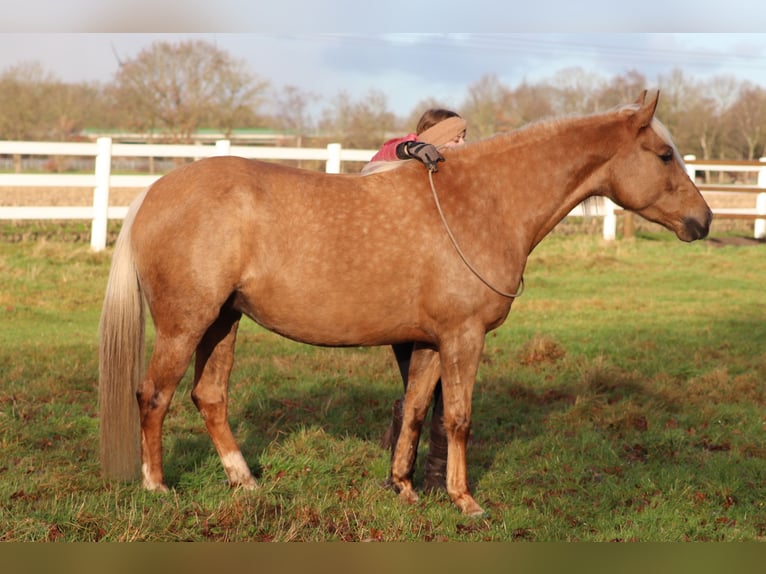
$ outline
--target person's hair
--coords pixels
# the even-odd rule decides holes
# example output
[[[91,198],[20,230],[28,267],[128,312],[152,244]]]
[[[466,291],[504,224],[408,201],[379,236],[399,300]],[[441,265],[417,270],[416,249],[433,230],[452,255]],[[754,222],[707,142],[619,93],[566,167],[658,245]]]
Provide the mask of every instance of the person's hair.
[[[446,119],[453,117],[461,117],[455,112],[450,110],[439,108],[433,108],[425,111],[418,122],[416,129],[416,133],[419,135],[428,129]]]

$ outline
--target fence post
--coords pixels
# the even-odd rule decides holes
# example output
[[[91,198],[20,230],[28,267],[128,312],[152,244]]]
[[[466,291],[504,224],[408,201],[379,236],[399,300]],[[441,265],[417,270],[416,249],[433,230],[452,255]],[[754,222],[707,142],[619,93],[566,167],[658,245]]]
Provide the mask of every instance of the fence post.
[[[339,174],[341,162],[340,158],[341,150],[341,143],[331,143],[327,145],[328,157],[326,164],[326,173]]]
[[[765,191],[757,195],[756,204],[756,214],[766,216],[766,164],[758,171],[757,186],[764,189]],[[764,219],[756,219],[754,223],[754,239],[762,239],[766,237],[766,218]],[[761,163],[766,163],[766,157],[759,158]]]
[[[686,163],[685,165],[686,172],[692,182],[696,184],[696,170],[694,166],[690,166]],[[692,154],[688,154],[683,156],[684,161],[692,161],[696,160],[696,155]]]
[[[616,239],[616,222],[615,205],[609,198],[605,197],[603,199],[604,216],[603,231],[603,240],[612,241]]]
[[[226,156],[230,155],[231,144],[230,140],[223,139],[225,140],[217,140],[215,143],[215,154],[218,156]]]
[[[96,184],[93,197],[93,215],[91,235],[91,250],[96,251],[102,251],[106,246],[110,183],[111,161],[111,153],[112,139],[107,137],[97,138],[97,152],[95,160],[95,172]]]

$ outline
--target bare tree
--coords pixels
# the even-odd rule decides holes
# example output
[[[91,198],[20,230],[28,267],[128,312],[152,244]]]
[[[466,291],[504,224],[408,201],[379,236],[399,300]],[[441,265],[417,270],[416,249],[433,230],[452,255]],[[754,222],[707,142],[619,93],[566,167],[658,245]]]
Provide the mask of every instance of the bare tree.
[[[45,71],[39,62],[23,62],[4,71],[0,76],[0,138],[16,140],[28,140],[45,139],[50,116],[47,104],[51,93],[51,88],[57,80],[51,74]]]
[[[371,89],[361,101],[353,101],[348,93],[344,91],[340,91],[329,107],[324,108],[320,127],[326,135],[335,139],[347,147],[363,149],[368,148],[375,148],[381,145],[391,134],[396,125],[396,117],[388,108],[387,98],[383,92]]]
[[[453,107],[433,99],[421,101],[406,118],[399,118],[389,110],[386,93],[373,89],[357,101],[343,91],[324,109],[318,123],[309,112],[319,97],[296,86],[286,86],[280,91],[268,92],[268,82],[259,80],[244,64],[209,42],[195,40],[178,43],[157,42],[132,59],[123,61],[110,84],[70,84],[62,82],[36,62],[24,62],[0,71],[0,138],[24,140],[56,139],[63,140],[81,138],[83,128],[130,128],[163,136],[166,140],[188,142],[199,127],[217,128],[227,137],[236,126],[269,126],[294,134],[299,145],[320,145],[330,138],[348,147],[375,148],[389,138],[412,131],[423,111],[430,107]],[[635,70],[606,79],[581,68],[570,68],[557,72],[551,80],[508,87],[495,75],[486,75],[468,87],[466,96],[456,111],[469,121],[468,139],[484,137],[554,115],[597,112],[632,101],[642,89],[658,87],[663,91],[657,116],[667,125],[682,153],[692,153],[701,158],[754,159],[766,153],[766,88],[724,76],[700,82],[677,68],[650,85],[642,74]],[[268,117],[260,112],[271,102],[272,113]],[[303,140],[308,134],[315,140],[308,144]]]
[[[283,88],[281,92],[276,95],[276,100],[272,103],[276,108],[274,119],[277,127],[281,130],[294,135],[298,147],[303,146],[303,138],[312,128],[312,118],[309,108],[311,103],[318,101],[319,96],[312,92],[304,92],[298,86],[288,85]]]
[[[554,89],[552,105],[556,114],[587,114],[603,110],[606,106],[599,100],[599,96],[603,93],[603,89],[606,84],[604,78],[595,73],[587,71],[579,66],[560,70],[555,74],[550,84]]]
[[[718,144],[721,130],[720,121],[720,107],[703,83],[689,78],[679,69],[674,69],[669,75],[660,75],[658,81],[662,94],[657,115],[673,134],[675,142],[683,153],[690,153],[704,159],[710,159]]]
[[[46,106],[50,115],[50,122],[48,126],[48,134],[50,138],[63,141],[81,138],[86,127],[108,125],[111,119],[108,100],[105,96],[104,88],[99,83],[81,83],[73,84],[61,82],[57,82],[50,87]]]
[[[509,119],[508,129],[519,128],[531,122],[552,116],[554,114],[552,96],[553,88],[545,84],[533,85],[524,82],[505,96],[503,104]]]
[[[239,126],[253,126],[260,122],[259,111],[266,102],[265,94],[269,85],[267,81],[259,81],[247,68],[243,61],[231,59],[223,56],[223,66],[219,72],[218,89],[214,94],[210,115],[208,119],[212,127],[217,127],[221,129],[226,137],[230,137],[233,129]]]
[[[508,88],[502,84],[496,75],[485,75],[469,87],[466,99],[462,106],[463,114],[468,123],[471,134],[478,138],[486,137],[507,129],[509,124],[503,104],[507,96]]]
[[[766,151],[766,90],[760,86],[756,86],[750,83],[746,83],[740,87],[736,102],[731,106],[727,113],[731,132],[732,144],[735,150],[736,157],[741,157],[748,160],[752,160],[762,156]]]
[[[626,104],[633,101],[641,94],[643,90],[650,87],[645,76],[636,70],[631,70],[624,74],[612,77],[603,88],[601,93],[598,98],[600,105],[605,109],[611,108]]]
[[[121,63],[114,85],[117,102],[128,112],[133,128],[161,131],[175,141],[191,142],[193,133],[206,122],[228,135],[233,127],[245,118],[252,119],[262,102],[260,98],[268,83],[257,81],[243,64],[209,42],[198,40],[191,40],[175,44],[168,42],[157,42],[143,51],[134,59]]]

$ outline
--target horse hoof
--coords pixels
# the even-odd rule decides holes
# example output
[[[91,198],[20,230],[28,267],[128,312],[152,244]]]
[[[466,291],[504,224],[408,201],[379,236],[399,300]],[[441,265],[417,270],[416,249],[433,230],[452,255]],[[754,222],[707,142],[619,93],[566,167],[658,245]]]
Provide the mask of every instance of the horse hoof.
[[[463,515],[471,517],[480,517],[486,515],[484,510],[471,496],[464,496],[456,500],[456,504],[460,509]]]
[[[403,502],[410,505],[417,503],[419,499],[418,495],[410,488],[408,489],[402,489],[399,493],[398,498]]]
[[[163,494],[169,492],[168,487],[163,483],[148,483],[146,480],[144,483],[144,488],[150,492],[159,493]]]
[[[251,491],[256,489],[258,485],[256,480],[251,476],[248,480],[238,481],[234,483],[229,483],[230,487],[236,489],[240,489],[244,490]]]

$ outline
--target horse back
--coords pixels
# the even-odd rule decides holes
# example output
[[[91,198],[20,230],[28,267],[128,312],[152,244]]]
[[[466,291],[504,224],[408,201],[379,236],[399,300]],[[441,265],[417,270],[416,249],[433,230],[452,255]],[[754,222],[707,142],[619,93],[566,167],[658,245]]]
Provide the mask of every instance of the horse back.
[[[198,161],[171,172],[152,186],[137,216],[133,232],[133,245],[142,282],[147,288],[149,303],[157,308],[181,308],[183,313],[194,313],[202,301],[217,309],[227,302],[266,327],[294,339],[317,344],[378,344],[392,338],[415,340],[428,337],[427,305],[446,305],[439,298],[454,298],[460,288],[451,281],[455,258],[431,203],[426,180],[420,171],[404,169],[374,176],[330,175],[227,156]]]

